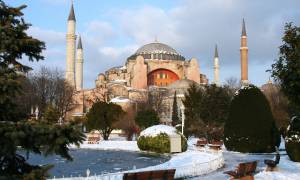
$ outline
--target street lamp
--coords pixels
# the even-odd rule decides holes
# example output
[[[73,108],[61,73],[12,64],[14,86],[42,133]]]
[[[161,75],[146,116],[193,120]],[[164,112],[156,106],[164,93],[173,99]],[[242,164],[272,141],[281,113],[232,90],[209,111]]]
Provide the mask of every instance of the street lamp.
[[[38,106],[36,106],[35,112],[36,120],[38,120],[39,112]]]
[[[182,119],[182,134],[184,134],[184,128],[185,114],[184,112],[185,108],[183,104],[182,104],[180,108],[181,109],[181,113],[182,117],[181,115]]]

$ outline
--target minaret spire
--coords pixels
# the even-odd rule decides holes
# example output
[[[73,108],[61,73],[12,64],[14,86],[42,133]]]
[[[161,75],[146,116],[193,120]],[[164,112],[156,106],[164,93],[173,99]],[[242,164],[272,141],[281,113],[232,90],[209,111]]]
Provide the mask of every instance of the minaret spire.
[[[84,49],[82,47],[81,36],[79,34],[78,44],[77,45],[77,49]]]
[[[74,9],[73,2],[72,0],[71,8],[69,14],[68,21],[72,21],[70,20],[76,21]]]
[[[247,36],[246,30],[245,21],[243,17],[242,26],[242,36]]]
[[[66,67],[65,78],[68,83],[75,88],[75,60],[76,42],[76,22],[74,10],[73,3],[72,3],[68,19],[67,26],[66,45]]]
[[[215,45],[215,52],[214,57],[216,58],[217,57],[218,58],[219,57],[218,52],[217,45]]]
[[[77,48],[77,53],[76,70],[76,75],[75,73],[76,81],[76,90],[78,91],[82,90],[83,86],[83,60],[84,62],[83,57],[83,51],[81,37],[80,35],[79,38]]]
[[[217,45],[215,45],[214,61],[214,85],[215,83],[218,87],[220,83],[219,80],[219,57]]]
[[[248,77],[248,54],[247,39],[246,28],[245,21],[243,18],[242,24],[242,28],[241,45],[240,50],[241,68],[241,81],[242,85],[247,85],[249,84]]]

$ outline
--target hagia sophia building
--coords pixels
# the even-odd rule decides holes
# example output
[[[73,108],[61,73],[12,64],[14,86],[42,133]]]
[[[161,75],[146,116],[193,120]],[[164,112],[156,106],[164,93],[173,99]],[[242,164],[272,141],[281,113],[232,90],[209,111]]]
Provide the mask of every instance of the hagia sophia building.
[[[180,112],[182,105],[181,99],[184,98],[184,94],[191,84],[195,83],[198,87],[209,84],[206,74],[201,73],[197,58],[187,59],[170,46],[157,41],[152,42],[141,47],[133,54],[124,60],[124,64],[120,66],[111,68],[103,73],[99,73],[95,81],[95,88],[89,89],[83,89],[83,74],[84,57],[82,41],[79,35],[76,48],[76,21],[74,9],[72,4],[68,19],[66,40],[67,45],[66,56],[66,70],[65,75],[66,81],[76,89],[73,107],[67,113],[66,118],[70,119],[71,117],[84,115],[96,100],[103,100],[113,102],[121,105],[124,110],[136,107],[136,102],[148,100],[149,94],[157,92],[162,92],[163,96],[161,105],[163,110],[159,115],[161,123],[166,124],[171,123],[173,101],[175,91],[177,96],[178,110]],[[243,20],[240,52],[241,58],[241,83],[248,84],[248,57],[247,38],[245,24]],[[216,45],[214,59],[214,79],[212,83],[220,86],[219,73],[219,58],[217,46]]]

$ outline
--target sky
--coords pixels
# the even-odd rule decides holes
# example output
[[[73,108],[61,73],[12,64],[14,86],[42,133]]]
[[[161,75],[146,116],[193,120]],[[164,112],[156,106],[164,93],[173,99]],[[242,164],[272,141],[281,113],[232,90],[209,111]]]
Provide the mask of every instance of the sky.
[[[213,79],[213,66],[214,46],[218,45],[220,64],[220,75],[221,83],[225,83],[227,79],[234,77],[240,80],[240,57],[239,53],[242,19],[245,18],[248,38],[249,58],[249,82],[259,86],[267,82],[271,76],[267,71],[278,57],[278,48],[282,43],[281,39],[283,35],[285,23],[291,22],[300,27],[300,0],[185,0],[73,0],[77,23],[77,35],[81,34],[84,52],[84,88],[95,88],[95,81],[99,73],[103,73],[111,67],[124,65],[127,58],[143,45],[153,42],[157,36],[158,41],[169,45],[175,49],[187,59],[196,58],[199,63],[201,73],[206,74],[211,83]],[[65,70],[66,52],[66,38],[67,20],[70,9],[71,0],[3,0],[10,5],[17,6],[24,4],[29,5],[24,11],[26,21],[32,24],[28,32],[32,36],[46,42],[46,49],[43,53],[46,60],[29,64],[36,71],[43,66]],[[25,57],[21,61],[28,64]]]

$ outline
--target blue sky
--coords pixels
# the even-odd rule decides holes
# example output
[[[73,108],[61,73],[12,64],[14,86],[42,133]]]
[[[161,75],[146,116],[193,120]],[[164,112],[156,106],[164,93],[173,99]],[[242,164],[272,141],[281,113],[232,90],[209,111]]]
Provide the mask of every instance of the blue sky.
[[[284,24],[291,21],[300,26],[300,1],[296,0],[250,0],[141,0],[74,0],[74,4],[77,23],[77,33],[82,35],[84,51],[84,87],[89,88],[94,87],[94,81],[100,72],[105,72],[109,67],[124,65],[126,58],[135,52],[139,46],[152,42],[157,35],[159,41],[167,44],[174,48],[188,59],[194,57],[198,59],[201,73],[206,74],[211,81],[213,77],[213,62],[214,46],[218,43],[220,59],[220,77],[222,82],[231,77],[240,78],[240,64],[239,53],[241,26],[242,17],[245,17],[248,36],[249,56],[249,81],[257,85],[267,82],[270,75],[266,71],[278,56],[278,47],[282,44],[281,40]],[[44,65],[65,70],[65,42],[66,22],[70,7],[71,0],[5,0],[9,4],[15,6],[23,4],[29,5],[25,10],[25,19],[33,25],[28,32],[32,35],[46,42],[47,49],[44,53],[46,60],[42,62],[31,64],[35,70]]]

